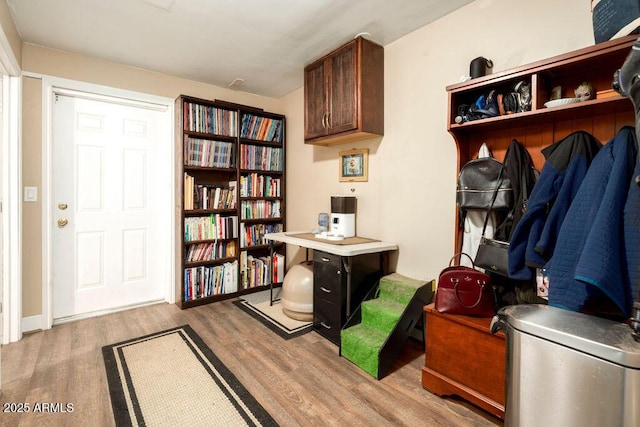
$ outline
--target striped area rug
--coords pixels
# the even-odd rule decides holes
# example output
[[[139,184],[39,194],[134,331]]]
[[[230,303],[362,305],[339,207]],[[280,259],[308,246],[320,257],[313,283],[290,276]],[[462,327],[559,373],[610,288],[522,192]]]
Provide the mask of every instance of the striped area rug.
[[[277,426],[273,419],[205,344],[189,325],[179,327],[104,347],[102,349],[116,426],[254,426]]]
[[[283,313],[280,297],[283,288],[275,288],[273,297],[279,299],[270,305],[270,291],[268,290],[242,296],[240,299],[233,301],[234,306],[235,305],[259,321],[272,331],[284,339],[290,339],[307,333],[313,330],[313,325],[311,321],[302,321],[290,318]]]

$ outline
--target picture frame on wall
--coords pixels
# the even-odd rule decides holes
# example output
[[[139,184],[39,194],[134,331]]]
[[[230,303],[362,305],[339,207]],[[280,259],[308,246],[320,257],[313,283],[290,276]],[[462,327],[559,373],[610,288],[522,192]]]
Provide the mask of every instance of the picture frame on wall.
[[[351,150],[339,152],[339,182],[349,182],[358,181],[363,182],[368,181],[368,149],[353,149]]]

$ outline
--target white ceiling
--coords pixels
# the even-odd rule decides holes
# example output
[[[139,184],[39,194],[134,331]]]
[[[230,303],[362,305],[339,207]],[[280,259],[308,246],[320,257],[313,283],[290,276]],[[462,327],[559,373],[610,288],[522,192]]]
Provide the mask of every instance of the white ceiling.
[[[364,31],[372,34],[369,38],[383,46],[473,1],[470,0],[7,0],[23,42],[101,58],[149,70],[225,87],[237,78],[245,81],[235,89],[270,97],[281,97],[303,85],[303,67]]]

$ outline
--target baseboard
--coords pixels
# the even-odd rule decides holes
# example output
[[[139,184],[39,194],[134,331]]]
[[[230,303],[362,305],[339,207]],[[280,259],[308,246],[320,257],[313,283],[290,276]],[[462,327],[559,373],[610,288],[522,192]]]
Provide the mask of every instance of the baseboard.
[[[163,300],[151,300],[153,301],[142,302],[120,307],[101,310],[79,314],[58,318],[53,320],[53,326],[58,325],[75,321],[99,316],[118,312],[147,306],[156,304],[167,303]]]
[[[23,317],[21,323],[22,333],[32,332],[43,329],[42,324],[43,326],[42,319],[42,315],[33,315],[35,316]]]

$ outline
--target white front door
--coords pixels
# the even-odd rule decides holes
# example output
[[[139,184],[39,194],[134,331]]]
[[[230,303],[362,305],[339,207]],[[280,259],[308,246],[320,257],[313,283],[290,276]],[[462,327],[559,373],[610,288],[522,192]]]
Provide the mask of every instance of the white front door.
[[[124,307],[164,299],[169,274],[167,236],[171,232],[162,218],[167,218],[168,198],[172,192],[168,178],[171,166],[161,144],[169,126],[163,112],[139,107],[57,94],[53,105],[52,194],[52,285],[54,322],[62,318]]]

